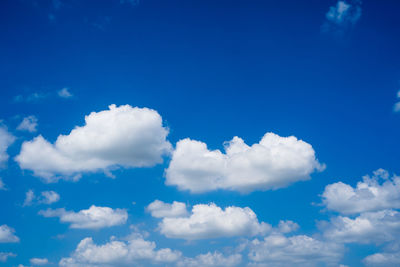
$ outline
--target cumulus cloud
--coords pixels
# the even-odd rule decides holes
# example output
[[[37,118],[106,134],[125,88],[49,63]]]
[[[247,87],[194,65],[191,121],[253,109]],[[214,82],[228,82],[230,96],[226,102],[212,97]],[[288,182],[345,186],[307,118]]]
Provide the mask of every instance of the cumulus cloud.
[[[1,120],[0,122],[0,167],[4,167],[4,166],[7,161],[9,157],[7,153],[7,150],[10,145],[15,141],[15,137],[10,133],[8,131],[7,127],[1,124]]]
[[[161,116],[154,110],[126,105],[122,106],[110,105],[108,110],[92,113],[85,117],[85,125],[76,127],[67,135],[59,135],[54,145],[40,135],[32,140],[24,142],[19,155],[15,158],[21,168],[33,171],[34,175],[38,176],[49,182],[55,182],[61,177],[68,179],[78,179],[83,172],[92,172],[101,170],[108,172],[110,168],[118,166],[125,167],[149,167],[162,162],[162,156],[169,153],[171,145],[166,139],[169,130],[163,126]]]
[[[338,266],[338,262],[341,258],[343,254],[343,246],[340,245],[333,242],[327,242],[304,235],[299,235],[288,237],[277,233],[275,233],[266,237],[262,240],[254,239],[249,245],[249,252],[248,257],[254,263],[250,266],[302,266],[320,266],[324,264],[328,266]]]
[[[7,261],[9,257],[16,257],[16,254],[9,252],[0,252],[0,262],[5,262]]]
[[[225,154],[218,150],[209,150],[204,142],[185,139],[178,142],[172,156],[172,160],[166,172],[166,185],[176,185],[180,190],[189,190],[194,193],[198,193],[221,189],[234,190],[244,193],[259,190],[275,189],[285,187],[295,182],[310,179],[310,174],[316,170],[322,170],[323,166],[318,161],[315,156],[315,152],[311,145],[293,136],[287,137],[281,137],[273,133],[266,133],[260,142],[248,147],[240,137],[235,137],[230,141],[225,143]]]
[[[38,124],[38,119],[34,116],[33,115],[23,118],[22,122],[17,126],[17,130],[23,131],[27,131],[33,133],[31,132],[36,132]]]
[[[185,216],[188,214],[187,210],[186,205],[185,203],[175,201],[171,204],[165,203],[159,200],[155,200],[146,207],[146,211],[150,213],[153,217],[157,218],[172,217],[180,217]]]
[[[236,266],[240,264],[242,260],[242,258],[241,254],[236,254],[225,256],[221,253],[217,251],[213,253],[209,252],[205,254],[202,254],[198,255],[194,258],[185,258],[178,262],[176,266],[183,267],[227,267]]]
[[[365,175],[362,181],[358,182],[355,188],[351,186],[340,182],[332,184],[326,186],[322,195],[323,203],[328,209],[344,214],[353,214],[371,211],[376,211],[386,209],[400,209],[400,177],[395,175],[391,177],[388,172],[380,168],[379,170],[375,171],[372,176]]]
[[[47,258],[34,258],[30,259],[30,264],[36,266],[40,266],[49,264],[49,262]]]
[[[371,243],[380,244],[386,242],[395,240],[400,234],[400,213],[394,210],[380,210],[382,211],[370,212],[366,212],[361,214],[354,219],[347,217],[340,216],[332,218],[329,223],[327,222],[321,222],[319,226],[323,231],[324,236],[328,239],[338,242],[347,243],[359,243],[366,244]]]
[[[321,29],[323,32],[336,31],[343,31],[349,27],[352,26],[360,19],[362,11],[361,6],[361,0],[345,1],[341,0],[337,2],[335,6],[331,6],[326,14],[326,20]]]
[[[27,191],[25,196],[25,200],[24,201],[23,206],[28,206],[32,205],[35,198],[35,196],[34,191],[30,189],[30,190]]]
[[[14,243],[19,242],[19,238],[14,234],[15,232],[16,231],[12,228],[6,225],[1,225],[0,228],[0,243]]]
[[[365,265],[370,266],[376,266],[393,267],[400,266],[400,252],[396,252],[392,253],[388,252],[390,253],[377,253],[367,256],[363,261]]]
[[[68,88],[64,88],[60,90],[57,93],[59,97],[64,98],[69,98],[73,97],[73,95],[69,90]]]
[[[169,263],[176,262],[181,256],[181,252],[166,248],[157,250],[154,242],[147,241],[140,234],[132,234],[125,240],[116,240],[113,238],[108,242],[102,245],[95,244],[92,238],[86,238],[81,241],[70,257],[61,259],[59,265],[63,267],[94,266],[131,266],[135,263],[144,261],[148,263]]]
[[[263,222],[259,222],[255,213],[249,207],[243,208],[233,206],[222,209],[213,203],[209,204],[200,204],[193,206],[190,216],[180,217],[164,217],[159,224],[159,229],[162,234],[170,238],[176,238],[190,240],[227,237],[242,236],[252,236],[268,232],[272,227],[268,224]]]
[[[59,217],[60,221],[64,223],[70,223],[70,228],[81,229],[97,229],[119,225],[126,223],[128,215],[125,209],[114,209],[107,207],[99,207],[92,205],[89,209],[78,211],[80,212],[68,211],[64,209],[49,209],[40,211],[39,214],[45,217]]]

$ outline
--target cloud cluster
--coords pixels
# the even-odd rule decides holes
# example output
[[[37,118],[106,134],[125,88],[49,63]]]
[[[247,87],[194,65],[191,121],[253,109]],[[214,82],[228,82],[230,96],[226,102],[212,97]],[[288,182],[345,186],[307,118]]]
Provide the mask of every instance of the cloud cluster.
[[[249,146],[239,137],[235,137],[230,141],[225,143],[225,154],[218,150],[209,150],[205,143],[188,139],[184,139],[178,142],[172,156],[170,164],[166,171],[166,185],[176,185],[180,190],[189,190],[194,193],[198,193],[221,189],[233,190],[245,193],[257,190],[275,189],[285,187],[295,182],[310,179],[310,174],[316,170],[322,170],[323,166],[318,161],[315,156],[315,152],[311,145],[293,136],[287,137],[281,137],[273,133],[266,133],[260,142]]]
[[[36,197],[34,191],[32,190],[28,190],[26,194],[26,195],[23,206],[29,206],[35,203],[41,204],[45,204],[49,205],[53,203],[57,202],[61,199],[60,198],[59,194],[54,191],[45,191],[41,192],[40,196]]]
[[[395,240],[400,233],[400,213],[394,210],[382,210],[375,212],[368,212],[362,213],[354,219],[340,216],[331,219],[331,220],[328,224],[322,223],[320,226],[323,231],[326,238],[339,242],[348,243],[375,243],[379,244],[381,243]]]
[[[209,204],[202,204],[194,205],[191,211],[190,215],[181,214],[174,217],[167,213],[166,215],[159,224],[159,229],[161,233],[167,237],[190,240],[227,237],[244,236],[252,236],[267,233],[271,228],[270,224],[259,222],[255,213],[249,207],[243,208],[233,206],[222,209],[213,203]]]
[[[133,234],[125,240],[116,240],[113,237],[109,242],[102,245],[97,245],[94,243],[92,238],[86,238],[81,241],[70,257],[61,259],[59,265],[63,267],[94,266],[133,266],[131,265],[138,262],[161,263],[169,263],[176,262],[181,256],[181,252],[172,250],[168,248],[160,249],[156,250],[156,243],[145,240],[140,234]]]
[[[345,214],[355,214],[370,211],[375,211],[385,209],[400,209],[400,176],[394,176],[390,177],[388,172],[382,169],[380,169],[374,172],[373,176],[364,176],[362,181],[358,182],[355,188],[341,182],[327,185],[322,195],[323,203],[328,209]]]
[[[72,179],[83,172],[91,172],[101,170],[106,171],[115,166],[130,167],[148,167],[163,162],[162,156],[169,153],[171,145],[166,139],[169,130],[163,126],[161,116],[154,110],[143,108],[132,107],[128,105],[120,106],[110,105],[108,110],[92,113],[85,117],[85,125],[76,127],[67,135],[59,135],[54,145],[40,135],[32,140],[24,142],[19,155],[15,158],[21,168],[33,171],[34,175],[38,176],[49,182],[57,181],[61,177]]]
[[[7,150],[10,145],[15,141],[15,137],[10,133],[8,131],[7,127],[1,124],[1,120],[0,123],[0,167],[3,167],[7,161],[9,157],[7,153]]]
[[[6,225],[1,225],[0,228],[0,243],[14,243],[19,242],[19,238],[14,234],[15,232],[16,231],[12,228]]]
[[[114,209],[107,207],[99,207],[92,205],[89,209],[78,211],[80,212],[67,211],[64,209],[49,209],[40,211],[39,214],[45,217],[59,217],[60,221],[64,223],[70,223],[70,228],[81,229],[97,229],[119,225],[126,223],[128,216],[126,209]]]

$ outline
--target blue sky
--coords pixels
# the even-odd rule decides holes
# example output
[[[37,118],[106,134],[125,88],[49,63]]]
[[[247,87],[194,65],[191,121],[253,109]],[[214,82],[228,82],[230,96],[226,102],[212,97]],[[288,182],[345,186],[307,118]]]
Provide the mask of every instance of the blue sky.
[[[0,2],[0,121],[0,266],[294,266],[400,266],[400,177],[399,160],[400,63],[399,4],[394,1],[293,1],[190,1],[126,0],[122,1],[12,0]]]

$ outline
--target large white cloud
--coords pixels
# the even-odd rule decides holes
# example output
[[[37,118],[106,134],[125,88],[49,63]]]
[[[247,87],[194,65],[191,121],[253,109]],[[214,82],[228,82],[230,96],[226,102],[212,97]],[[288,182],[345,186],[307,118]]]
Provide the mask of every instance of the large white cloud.
[[[336,211],[343,214],[354,214],[369,211],[375,211],[385,209],[396,209],[400,208],[400,177],[396,176],[390,177],[388,172],[382,169],[380,169],[374,172],[373,176],[364,176],[362,181],[357,183],[355,188],[341,182],[327,185],[322,195],[324,205],[326,205],[327,209]]]
[[[152,216],[157,218],[172,217],[177,217],[186,216],[188,213],[185,203],[175,201],[171,204],[165,203],[159,200],[155,200],[146,207],[146,210],[151,213]]]
[[[317,161],[314,150],[311,145],[293,136],[287,137],[281,137],[273,133],[266,133],[260,142],[248,147],[240,137],[235,137],[230,141],[225,143],[225,154],[218,150],[209,150],[205,143],[188,139],[180,140],[177,144],[169,166],[166,172],[166,185],[176,185],[180,190],[188,190],[197,193],[221,189],[234,190],[246,193],[255,190],[264,190],[281,188],[298,181],[310,179],[310,174],[316,170],[322,170],[323,166]]]
[[[16,231],[12,228],[6,225],[1,225],[0,228],[0,243],[14,243],[19,242],[19,238],[14,234],[15,232]]]
[[[7,151],[8,147],[15,141],[15,137],[10,133],[8,132],[7,127],[1,124],[1,120],[0,122],[0,167],[3,167],[5,163],[8,160],[9,156],[8,157]]]
[[[213,253],[209,252],[205,254],[200,254],[193,258],[185,258],[178,262],[176,266],[183,267],[229,267],[236,266],[240,264],[242,260],[242,255],[240,254],[234,254],[226,256],[225,256],[221,253],[217,251]]]
[[[379,244],[394,240],[400,235],[400,212],[393,210],[380,210],[382,211],[370,212],[366,212],[361,214],[354,219],[347,217],[340,216],[332,218],[329,223],[327,222],[321,222],[320,227],[323,231],[326,238],[336,242],[351,243],[372,243]]]
[[[114,209],[107,207],[99,207],[92,205],[89,209],[78,211],[80,212],[67,211],[64,209],[49,209],[40,211],[39,214],[45,217],[59,217],[61,222],[66,223],[71,223],[70,228],[83,229],[96,229],[124,224],[127,222],[128,215],[125,209]]]
[[[169,263],[176,262],[181,256],[181,252],[172,250],[168,248],[160,249],[156,250],[156,243],[145,240],[140,234],[133,234],[124,240],[116,240],[113,237],[109,242],[102,245],[97,245],[94,243],[92,238],[86,238],[81,241],[70,257],[61,259],[59,265],[63,267],[94,266],[131,266],[135,263],[144,261],[148,263]]]
[[[171,149],[171,145],[166,139],[169,130],[162,125],[162,117],[153,109],[133,107],[129,105],[118,106],[110,105],[108,110],[93,112],[85,117],[85,125],[76,127],[67,135],[59,135],[54,145],[40,135],[32,140],[23,143],[19,155],[15,158],[22,169],[32,170],[36,176],[42,177],[46,182],[53,182],[62,177],[74,177],[83,172],[103,170],[107,172],[109,168],[117,166],[130,167],[147,167],[163,162],[162,156],[169,153]]]
[[[328,242],[320,240],[304,235],[299,235],[288,237],[275,233],[266,237],[262,240],[254,239],[249,245],[249,259],[253,262],[253,266],[320,266],[324,264],[328,266],[338,266],[338,261],[342,258],[344,247],[333,242]]]
[[[170,238],[176,238],[190,240],[239,236],[252,236],[268,232],[272,227],[268,224],[263,222],[259,222],[255,213],[249,207],[243,208],[233,206],[222,209],[213,203],[209,204],[200,204],[193,206],[190,216],[164,217],[159,224],[159,228],[161,233]]]

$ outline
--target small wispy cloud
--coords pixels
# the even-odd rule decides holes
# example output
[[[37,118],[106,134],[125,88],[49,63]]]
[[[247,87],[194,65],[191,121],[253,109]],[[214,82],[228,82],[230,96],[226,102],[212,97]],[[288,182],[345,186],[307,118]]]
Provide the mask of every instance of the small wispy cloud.
[[[40,196],[36,196],[33,190],[31,189],[26,192],[26,194],[25,199],[23,205],[24,206],[30,206],[37,203],[38,204],[44,204],[49,205],[53,203],[57,202],[61,199],[60,198],[59,194],[53,191],[45,191],[41,192]]]
[[[393,111],[396,112],[400,112],[400,89],[397,93],[397,97],[398,101],[394,104]]]
[[[41,100],[47,97],[48,96],[44,93],[39,92],[35,92],[28,95],[23,95],[21,94],[14,97],[14,102],[36,102]]]
[[[353,0],[347,1],[343,0],[339,0],[335,6],[331,6],[325,16],[326,19],[324,23],[321,28],[321,32],[331,32],[342,33],[350,27],[354,26],[358,22],[360,18],[362,13],[361,4],[361,0]]]
[[[69,98],[73,97],[73,95],[69,90],[69,88],[65,88],[67,87],[63,88],[57,92],[58,96],[62,98]]]

